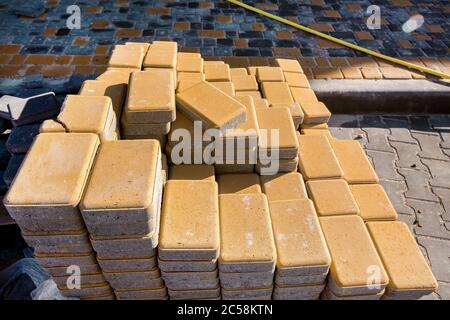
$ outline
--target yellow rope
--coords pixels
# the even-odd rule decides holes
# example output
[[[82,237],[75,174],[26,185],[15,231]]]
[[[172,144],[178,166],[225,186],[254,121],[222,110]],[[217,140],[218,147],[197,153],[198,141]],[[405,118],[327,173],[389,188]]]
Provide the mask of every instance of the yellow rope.
[[[336,43],[367,54],[393,63],[401,65],[408,68],[417,70],[421,72],[445,79],[450,79],[450,75],[439,71],[418,65],[411,63],[376,52],[354,44],[344,41],[323,33],[288,20],[259,9],[236,0],[226,0],[232,3],[243,8],[280,22],[306,32]]]

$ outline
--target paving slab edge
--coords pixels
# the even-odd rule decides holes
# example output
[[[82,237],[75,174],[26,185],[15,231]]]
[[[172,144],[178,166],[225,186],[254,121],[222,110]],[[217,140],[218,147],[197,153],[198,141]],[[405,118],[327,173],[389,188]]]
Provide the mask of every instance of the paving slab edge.
[[[334,113],[450,113],[450,82],[426,80],[346,80],[310,80],[310,85],[320,100],[326,103],[327,107]]]

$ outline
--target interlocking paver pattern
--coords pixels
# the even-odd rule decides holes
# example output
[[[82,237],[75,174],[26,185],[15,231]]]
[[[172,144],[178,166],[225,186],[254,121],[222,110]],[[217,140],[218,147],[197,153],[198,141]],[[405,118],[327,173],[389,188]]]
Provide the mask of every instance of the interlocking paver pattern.
[[[445,139],[450,131],[450,118],[446,115],[379,115],[333,115],[329,123],[330,130],[336,138],[357,138],[362,134],[368,137],[368,143],[363,139],[359,139],[371,159],[380,178],[380,183],[385,189],[399,215],[399,219],[407,223],[410,227],[429,262],[439,282],[439,290],[425,299],[449,299],[450,291],[450,182],[450,165],[449,146]]]

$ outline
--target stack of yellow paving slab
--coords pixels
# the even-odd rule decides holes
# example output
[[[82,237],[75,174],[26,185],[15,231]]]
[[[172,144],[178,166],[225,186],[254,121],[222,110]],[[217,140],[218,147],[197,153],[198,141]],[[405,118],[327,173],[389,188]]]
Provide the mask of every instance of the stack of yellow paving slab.
[[[216,146],[214,155],[216,170],[219,173],[253,173],[257,157],[259,136],[259,127],[254,104],[252,96],[242,96],[235,99],[245,106],[247,115],[245,121],[234,128],[226,130],[224,134],[216,140]]]
[[[53,278],[64,295],[71,297],[78,297],[84,299],[113,299],[114,295],[108,283],[104,278],[97,263],[90,240],[78,207],[100,142],[99,136],[91,133],[45,133],[38,135],[10,189],[4,200],[5,205],[9,213],[15,220],[21,229],[24,238],[30,246],[34,248],[34,254],[38,260]],[[75,272],[80,275],[80,287],[69,277]]]
[[[111,98],[104,96],[91,96],[67,95],[65,99],[60,113],[55,120],[45,121],[40,129],[40,133],[55,132],[80,133],[93,133],[98,135],[101,142],[116,140],[118,136],[116,115],[115,115]]]
[[[258,83],[255,75],[248,74],[246,68],[230,68],[231,75],[231,79],[234,86],[236,96],[249,96],[256,100],[257,99],[261,99],[261,94],[260,96],[259,90]]]
[[[149,47],[147,51],[142,65],[144,69],[149,68],[160,68],[169,69],[176,73],[177,59],[177,50],[178,46],[176,42],[162,41],[154,41]]]
[[[82,215],[89,232],[91,240],[104,276],[114,290],[118,299],[165,299],[167,295],[157,263],[157,250],[161,204],[163,184],[161,161],[161,152],[159,144],[156,140],[124,140],[105,143],[101,145],[84,195],[80,205]]]
[[[295,200],[282,200],[270,202],[270,212],[272,221],[272,225],[277,251],[277,263],[273,299],[318,299],[325,286],[325,281],[330,266],[331,260],[312,201],[308,199],[297,199]]]
[[[161,143],[162,147],[164,146],[165,136],[169,132],[171,123],[176,117],[175,106],[174,73],[172,69],[157,68],[153,68],[150,70],[133,72],[131,75],[128,93],[123,115],[122,116],[122,133],[126,139],[132,139],[153,138],[158,139]]]
[[[219,195],[220,217],[221,250],[219,259],[220,281],[223,299],[237,300],[242,299],[250,299],[267,300],[271,299],[273,288],[273,281],[276,258],[276,251],[272,231],[268,203],[265,195],[261,193],[224,193]]]
[[[263,96],[268,102],[271,107],[285,107],[289,108],[294,124],[295,128],[298,128],[303,121],[304,116],[300,104],[295,101],[291,93],[289,83],[285,81],[285,73],[281,67],[258,67],[256,70],[256,77],[259,83],[261,91]]]
[[[92,80],[87,80],[83,82],[83,83],[79,93],[80,96],[105,96],[110,97],[114,113],[116,124],[116,133],[119,134],[119,130],[120,126],[116,119],[120,119],[127,92],[128,87],[127,83],[117,83],[114,81]]]
[[[159,242],[158,255],[159,263],[164,281],[171,299],[220,299],[220,291],[217,267],[217,260],[220,249],[219,225],[218,190],[217,184],[214,180],[214,175],[211,179],[195,180],[196,177],[187,177],[182,178],[194,178],[189,180],[181,179],[170,179],[166,184],[163,203],[163,210],[161,220],[161,232]],[[200,171],[209,170],[206,168],[200,168]]]
[[[325,281],[330,265],[330,257],[326,246],[317,215],[312,202],[308,197],[302,175],[298,171],[270,176],[261,176],[261,182],[264,192],[268,198],[273,231],[277,253],[277,259],[273,299],[318,299],[325,285]]]
[[[337,216],[319,217],[327,245],[329,249],[332,260],[326,288],[322,295],[323,299],[338,300],[354,299],[365,300],[377,300],[381,298],[389,281],[389,278],[365,225],[362,219],[356,215],[349,215],[345,216]]]
[[[279,172],[288,172],[297,170],[299,160],[298,155],[299,146],[294,126],[289,109],[285,106],[280,108],[264,108],[256,109],[256,113],[260,130],[258,163],[256,167],[257,171],[264,175],[271,174],[275,174]]]
[[[303,117],[301,125],[305,128],[310,125],[315,124],[326,124],[330,118],[331,114],[325,104],[319,101],[311,87],[298,61],[289,59],[276,59],[276,63],[282,71],[285,82],[289,88],[292,98],[301,108]],[[316,134],[316,132],[312,132],[312,134]]]
[[[6,207],[21,229],[25,239],[35,250],[35,256],[51,275],[65,296],[93,299],[338,299],[414,299],[434,291],[437,284],[412,235],[404,224],[396,221],[397,214],[358,140],[335,140],[328,129],[329,110],[315,95],[298,61],[287,59],[275,59],[274,66],[253,66],[245,68],[232,68],[222,61],[204,60],[199,53],[179,52],[177,42],[155,41],[151,43],[127,42],[114,48],[106,71],[95,79],[85,81],[78,95],[67,95],[58,118],[45,121],[5,200]],[[81,287],[72,289],[68,271],[70,266],[80,267]]]
[[[267,197],[269,202],[275,201],[288,200],[304,199],[308,198],[305,186],[302,175],[297,172],[292,172],[288,173],[282,173],[275,175],[265,175],[261,176],[261,183],[263,190]]]
[[[408,227],[405,223],[398,221],[389,221],[384,222],[368,222],[367,226],[370,234],[381,258],[389,279],[383,299],[395,300],[416,299],[431,293],[436,290],[438,286],[437,282]]]
[[[131,44],[127,44],[123,45],[118,45],[114,46],[108,65],[109,67],[118,68],[129,68],[141,70],[143,61],[147,50],[148,50],[148,46],[135,45]]]

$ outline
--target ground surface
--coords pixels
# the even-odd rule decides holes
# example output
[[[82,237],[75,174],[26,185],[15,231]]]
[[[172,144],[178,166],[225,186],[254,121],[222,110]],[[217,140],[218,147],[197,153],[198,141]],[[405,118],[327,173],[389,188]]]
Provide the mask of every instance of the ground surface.
[[[18,17],[11,13],[11,8],[19,6],[15,1],[0,0],[0,93],[7,93],[9,88],[19,85],[26,89],[44,86],[58,90],[71,84],[75,89],[85,79],[95,77],[105,69],[113,45],[131,41],[152,41],[158,39],[168,39],[177,41],[182,51],[197,51],[206,57],[225,57],[233,67],[246,61],[247,65],[262,65],[270,63],[270,57],[288,57],[300,60],[309,78],[360,79],[399,79],[422,78],[423,75],[408,72],[342,47],[245,10],[223,0],[206,1],[94,0],[47,0],[45,13],[35,18]],[[450,11],[450,1],[426,0],[384,0],[380,1],[358,0],[333,1],[315,0],[266,0],[248,1],[244,2],[285,18],[305,25],[328,34],[391,56],[400,57],[409,61],[445,72],[450,73],[449,43],[450,39],[449,21]],[[367,8],[374,3],[380,7],[381,28],[374,30],[369,29],[366,22],[368,18]],[[71,15],[66,13],[67,7],[74,4],[80,7],[80,29],[68,29],[66,22]],[[403,32],[402,25],[412,16],[420,14],[424,19],[424,25],[413,32]]]
[[[450,115],[410,116],[381,116],[333,115],[329,123],[331,131],[335,138],[346,139],[358,139],[364,147],[376,170],[380,180],[399,214],[399,219],[407,223],[411,228],[420,246],[427,258],[438,281],[440,286],[436,294],[426,298],[433,298],[450,299]]]

